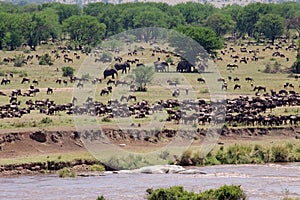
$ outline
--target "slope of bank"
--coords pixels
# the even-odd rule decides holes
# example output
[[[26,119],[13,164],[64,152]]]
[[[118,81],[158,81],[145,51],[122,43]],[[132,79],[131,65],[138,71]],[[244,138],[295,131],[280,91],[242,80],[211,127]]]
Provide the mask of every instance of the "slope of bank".
[[[121,148],[133,151],[138,151],[141,149],[158,149],[168,144],[176,137],[191,137],[193,140],[192,148],[197,148],[206,137],[206,129],[197,129],[192,134],[187,131],[163,130],[144,130],[134,129],[120,130],[113,127],[108,127],[101,131],[89,130],[78,132],[72,128],[61,130],[34,130],[12,131],[2,132],[0,136],[0,144],[1,148],[0,155],[0,174],[4,175],[38,173],[46,170],[55,171],[67,167],[71,167],[84,170],[90,165],[99,163],[86,149],[83,141],[87,139],[92,140],[100,140],[104,138],[109,140],[113,144]],[[291,143],[299,143],[299,135],[300,129],[297,127],[274,127],[272,128],[223,128],[216,145],[227,146],[238,144],[259,144],[265,146],[276,144]]]

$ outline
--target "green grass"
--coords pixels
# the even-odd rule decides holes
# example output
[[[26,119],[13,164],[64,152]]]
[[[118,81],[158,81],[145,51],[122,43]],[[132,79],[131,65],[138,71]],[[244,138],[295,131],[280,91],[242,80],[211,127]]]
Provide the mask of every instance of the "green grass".
[[[82,152],[74,152],[58,153],[46,154],[42,154],[27,156],[28,157],[24,156],[15,158],[0,158],[0,165],[16,164],[29,163],[40,162],[55,161],[59,162],[60,161],[72,161],[78,159],[85,159],[89,160],[91,159],[95,159],[89,152],[85,151],[80,151]]]
[[[88,74],[90,78],[100,77],[104,76],[99,72],[109,66],[113,66],[114,62],[106,64],[100,62],[95,63],[93,58],[82,54],[80,60],[74,59],[74,63],[64,63],[62,58],[55,61],[53,66],[44,66],[38,65],[38,60],[34,58],[31,63],[22,67],[13,67],[12,63],[5,65],[0,65],[0,76],[12,71],[15,75],[11,80],[11,85],[1,85],[0,90],[9,94],[12,89],[19,88],[23,91],[29,89],[29,84],[20,84],[22,77],[27,76],[33,79],[39,80],[38,88],[46,88],[50,87],[54,88],[54,95],[47,95],[45,89],[43,90],[34,97],[18,97],[21,102],[21,107],[25,107],[25,102],[30,99],[34,100],[41,99],[48,99],[53,100],[58,104],[64,104],[70,102],[74,94],[79,99],[78,104],[84,102],[88,96],[92,96],[96,100],[105,103],[111,99],[119,99],[123,95],[133,94],[129,90],[129,86],[121,86],[114,89],[112,94],[101,96],[99,94],[101,90],[107,86],[105,79],[101,84],[93,85],[90,83],[85,84],[84,88],[73,91],[73,85],[55,84],[57,78],[67,79],[62,76],[62,67],[69,66],[75,69],[75,74],[80,77]],[[239,95],[254,95],[253,89],[250,84],[245,82],[245,77],[250,76],[254,78],[254,85],[263,85],[267,87],[267,93],[272,89],[278,91],[283,88],[284,82],[289,82],[295,85],[296,92],[299,92],[298,82],[292,77],[285,73],[275,74],[270,74],[262,73],[267,63],[273,63],[272,52],[274,51],[266,50],[265,52],[261,51],[262,46],[248,46],[248,50],[260,49],[258,57],[263,58],[256,62],[250,60],[248,64],[238,63],[239,68],[233,71],[228,71],[225,66],[229,63],[233,63],[233,59],[229,55],[223,56],[223,61],[217,61],[218,71],[226,80],[229,75],[233,78],[240,77],[241,90],[233,90],[234,82],[228,82],[228,90],[226,94],[229,98],[235,97]],[[210,92],[205,84],[199,84],[196,79],[201,76],[200,74],[174,73],[176,66],[170,66],[170,73],[156,73],[152,83],[147,85],[148,92],[135,92],[138,101],[147,100],[151,103],[172,98],[172,93],[175,87],[167,84],[166,80],[177,80],[179,83],[177,87],[181,89],[180,99],[194,99],[198,98],[205,99],[209,99]],[[62,126],[72,126],[74,121],[72,116],[68,116],[63,113],[53,116],[48,116],[52,122],[50,123],[40,123],[43,118],[48,117],[35,111],[29,115],[25,115],[20,119],[0,119],[0,129],[39,127]],[[140,44],[146,48],[144,56],[138,55],[140,61],[153,67],[153,63],[159,57],[163,60],[167,60],[166,54],[160,54],[152,57],[151,46],[144,44]],[[284,53],[289,59],[288,63],[284,58],[276,58],[277,62],[282,65],[282,68],[289,68],[295,60],[296,51],[285,51],[284,47],[280,52]],[[277,108],[272,114],[281,115],[298,114],[298,107],[285,108]],[[0,58],[9,57],[23,53],[23,51],[0,51]],[[50,53],[51,49],[44,46],[38,48],[38,50],[24,56],[30,55]],[[240,58],[244,56],[249,57],[249,54],[239,52],[240,46],[234,46]],[[0,96],[0,105],[9,103],[9,98]],[[134,58],[126,55],[127,52],[123,51],[117,56],[123,56],[125,60]],[[119,79],[128,79],[127,75],[119,73]],[[134,123],[146,123],[150,120],[141,121],[133,119]],[[189,95],[185,94],[185,88],[189,88]],[[174,63],[178,62],[178,58],[173,57]],[[58,72],[54,71],[57,67],[60,71]],[[209,74],[202,74],[205,77]],[[97,123],[102,123],[100,119]],[[72,51],[70,55],[74,56]],[[130,105],[135,102],[129,102]],[[102,122],[105,124],[110,122]]]

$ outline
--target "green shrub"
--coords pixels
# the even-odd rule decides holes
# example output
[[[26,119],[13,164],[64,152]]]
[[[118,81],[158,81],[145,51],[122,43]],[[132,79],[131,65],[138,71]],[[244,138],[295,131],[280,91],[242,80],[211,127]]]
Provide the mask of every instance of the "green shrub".
[[[242,200],[246,199],[246,195],[243,190],[239,186],[231,185],[224,185],[217,189],[212,189],[202,192],[198,194],[193,192],[189,192],[185,190],[182,186],[175,186],[168,188],[151,189],[151,188],[146,190],[147,194],[148,192],[147,199],[150,200],[177,200],[175,199],[186,200],[194,199],[203,200],[211,200],[215,199],[222,200],[228,199],[226,200]]]
[[[74,75],[74,73],[75,69],[71,67],[67,66],[62,68],[63,74],[64,78],[65,77],[69,76],[70,77]]]
[[[39,65],[52,65],[53,63],[52,59],[51,61],[51,57],[47,52],[46,54],[42,55],[40,59],[39,60]]]
[[[14,62],[14,66],[17,67],[22,67],[24,64],[25,56],[22,54],[18,54],[20,55],[15,55],[14,58],[15,58]]]
[[[276,146],[271,148],[272,157],[272,161],[275,162],[285,162],[289,161],[289,152],[287,148],[280,146]]]
[[[89,73],[85,74],[84,75],[83,73],[82,78],[86,78],[89,79],[91,77]]]
[[[105,200],[104,196],[102,195],[100,196],[98,196],[96,200]]]
[[[49,124],[53,122],[53,120],[52,119],[48,117],[45,117],[41,119],[40,123],[45,124]]]
[[[101,121],[104,122],[111,122],[111,119],[107,117],[104,117],[104,119],[103,117]]]
[[[113,58],[113,55],[109,52],[103,52],[100,58],[100,61],[105,62],[111,62]]]
[[[61,178],[72,177],[76,177],[76,174],[72,169],[68,168],[64,168],[58,171],[58,173],[59,177]]]
[[[22,51],[27,54],[31,53],[32,52],[28,49],[26,49]]]
[[[224,185],[217,189],[213,189],[202,192],[199,196],[198,199],[205,200],[213,199],[224,200],[238,200],[242,199],[242,200],[246,199],[246,195],[242,189],[241,190],[240,186],[230,185]]]
[[[105,167],[103,165],[99,164],[94,164],[90,166],[89,166],[88,170],[91,171],[99,171],[100,172],[105,171]]]

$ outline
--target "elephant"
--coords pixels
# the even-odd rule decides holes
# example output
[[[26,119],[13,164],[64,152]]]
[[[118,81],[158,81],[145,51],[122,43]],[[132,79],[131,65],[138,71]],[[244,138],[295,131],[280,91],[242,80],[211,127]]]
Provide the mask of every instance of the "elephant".
[[[104,79],[109,76],[112,76],[113,80],[115,77],[115,73],[118,78],[118,73],[116,69],[107,69],[103,72],[104,78]]]
[[[154,62],[155,71],[157,72],[161,71],[159,72],[166,72],[168,68],[168,72],[169,70],[169,64],[166,62]]]
[[[183,60],[179,62],[177,66],[177,72],[192,72],[192,69],[193,65],[186,60]]]
[[[123,72],[127,73],[127,67],[129,72],[130,70],[130,64],[127,62],[124,63],[116,63],[114,66],[117,71],[122,70],[122,73],[125,73]]]

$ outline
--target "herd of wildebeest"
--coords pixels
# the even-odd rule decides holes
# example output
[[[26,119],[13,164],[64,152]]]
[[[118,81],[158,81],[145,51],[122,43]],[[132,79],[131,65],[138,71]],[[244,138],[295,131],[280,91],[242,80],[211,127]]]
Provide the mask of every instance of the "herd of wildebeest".
[[[141,89],[136,87],[133,82],[122,80],[120,73],[131,73],[130,68],[135,67],[145,67],[140,58],[145,54],[144,48],[128,52],[125,56],[114,56],[113,67],[106,68],[101,77],[92,78],[72,76],[68,78],[64,77],[55,79],[55,84],[67,87],[83,88],[90,84],[96,85],[105,83],[105,87],[101,89],[98,97],[88,97],[84,103],[77,102],[77,98],[73,97],[67,104],[57,104],[52,98],[55,94],[55,88],[39,88],[39,80],[29,77],[19,77],[12,73],[7,73],[1,78],[0,95],[7,99],[0,107],[0,118],[20,118],[24,115],[29,115],[34,109],[46,115],[56,115],[63,112],[69,115],[86,115],[111,118],[121,117],[125,118],[129,117],[144,118],[155,113],[163,112],[168,114],[166,120],[177,124],[198,125],[207,125],[211,123],[225,122],[230,126],[236,125],[251,126],[268,126],[297,125],[300,120],[300,115],[289,113],[282,115],[272,114],[274,109],[281,107],[291,107],[300,105],[300,96],[298,92],[298,85],[293,84],[300,76],[292,75],[289,82],[282,83],[282,89],[276,91],[263,85],[256,85],[255,78],[250,75],[242,79],[235,75],[234,71],[239,69],[239,65],[258,62],[260,53],[264,51],[270,51],[273,57],[279,57],[288,62],[292,59],[283,53],[297,50],[295,40],[288,40],[284,38],[280,38],[275,45],[264,41],[250,42],[237,46],[225,44],[214,61],[217,65],[226,58],[232,60],[224,67],[231,72],[229,77],[219,77],[215,83],[221,83],[221,89],[225,91],[231,86],[234,90],[240,90],[245,83],[252,87],[252,95],[238,95],[232,98],[217,102],[211,102],[205,99],[179,100],[178,96],[183,95],[177,87],[179,83],[173,80],[166,80],[166,84],[174,89],[171,98],[159,100],[152,104],[146,99],[140,100],[136,92]],[[156,48],[150,51],[153,58],[153,66],[156,73],[168,73],[171,67],[178,73],[198,73],[197,83],[201,85],[207,83],[200,74],[210,70],[202,65],[194,66],[187,61],[182,59],[178,55],[161,48]],[[62,59],[66,63],[71,64],[85,56],[95,57],[95,62],[99,62],[99,50],[95,50],[90,53],[86,53],[80,49],[73,50],[60,46],[48,52],[57,60]],[[121,87],[131,92],[129,96],[123,96],[119,99],[112,99],[107,102],[103,102],[97,99],[104,95],[109,95],[116,87]],[[23,85],[28,85],[28,89],[8,89],[11,82],[18,82]],[[30,65],[33,59],[40,59],[40,55],[28,55],[24,60],[24,65]],[[45,91],[49,98],[43,99],[38,99],[38,94]],[[6,57],[1,60],[5,64],[13,62],[13,58]],[[28,98],[24,103],[19,100],[20,96]],[[166,62],[169,57],[178,62]],[[263,43],[265,47],[255,49],[256,45],[262,47]]]

